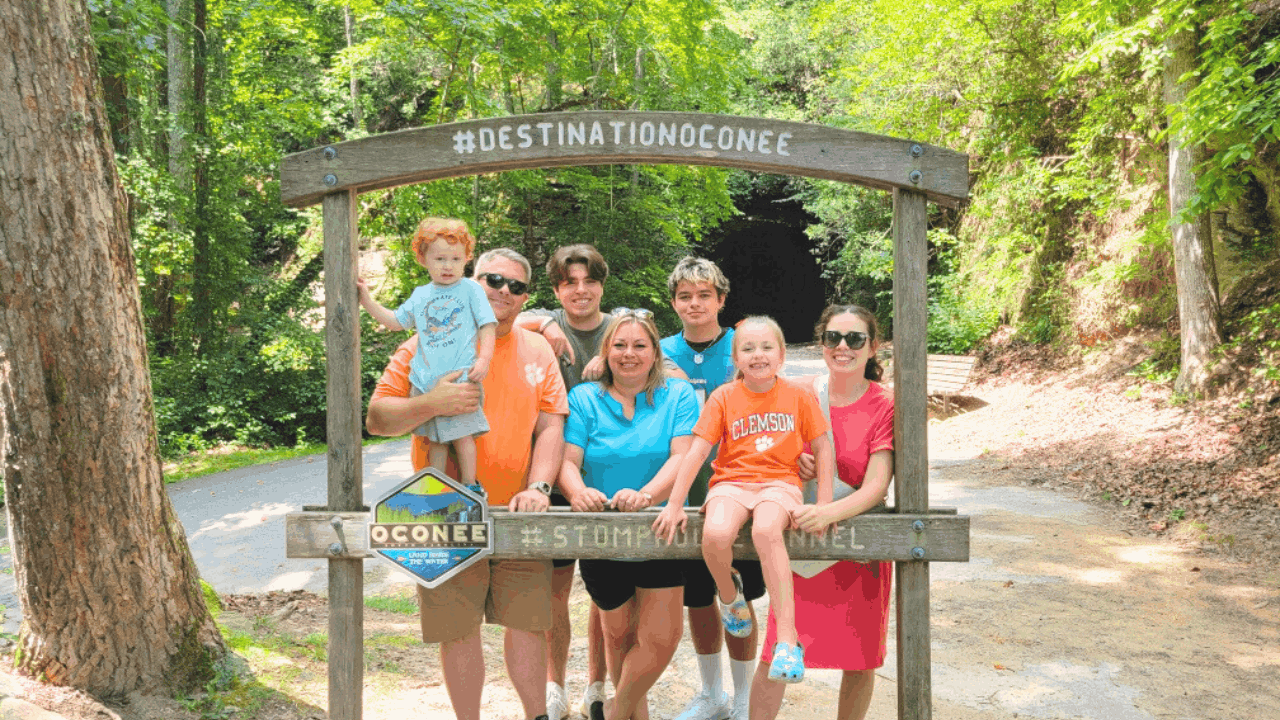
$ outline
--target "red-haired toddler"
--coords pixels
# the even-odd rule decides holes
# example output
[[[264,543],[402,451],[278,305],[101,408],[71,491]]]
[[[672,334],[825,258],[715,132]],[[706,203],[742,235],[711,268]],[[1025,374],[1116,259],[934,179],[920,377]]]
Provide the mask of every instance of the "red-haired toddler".
[[[412,248],[417,262],[427,269],[432,281],[415,289],[408,300],[393,312],[373,299],[364,280],[358,280],[360,304],[381,324],[392,331],[416,328],[419,346],[410,365],[410,378],[414,395],[426,393],[443,376],[459,370],[467,370],[466,379],[478,384],[487,373],[495,347],[496,319],[484,290],[474,281],[464,278],[464,270],[473,253],[475,239],[464,221],[454,219],[428,218],[421,222],[413,237]],[[415,434],[426,436],[430,442],[429,459],[431,465],[441,470],[445,468],[448,444],[452,443],[457,455],[460,480],[469,484],[476,484],[476,453],[474,436],[488,431],[489,427],[481,409],[469,414],[435,417],[414,430]]]

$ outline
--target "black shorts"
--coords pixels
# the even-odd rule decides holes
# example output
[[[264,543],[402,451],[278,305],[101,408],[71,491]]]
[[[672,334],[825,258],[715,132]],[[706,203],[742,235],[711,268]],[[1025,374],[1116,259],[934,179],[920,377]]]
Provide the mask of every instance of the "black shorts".
[[[685,582],[684,607],[699,608],[712,605],[715,599],[715,583],[704,561],[700,560],[685,560],[684,574]],[[756,560],[734,560],[732,565],[741,574],[744,596],[749,601],[753,601],[765,595],[765,586],[760,562]]]
[[[571,506],[567,498],[557,490],[553,490],[550,499],[550,505],[554,508],[562,507],[567,508]],[[577,561],[573,558],[565,559],[552,559],[553,568],[572,567]]]
[[[584,559],[580,562],[579,570],[588,593],[595,604],[603,610],[612,610],[621,606],[634,596],[637,588],[652,589],[680,587],[684,585],[683,567],[687,561],[677,560],[653,560],[635,561]]]

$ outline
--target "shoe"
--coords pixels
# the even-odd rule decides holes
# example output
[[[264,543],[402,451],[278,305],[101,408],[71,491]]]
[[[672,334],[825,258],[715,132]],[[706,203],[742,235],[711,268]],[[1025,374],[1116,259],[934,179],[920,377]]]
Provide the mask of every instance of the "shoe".
[[[607,698],[603,681],[591,682],[584,692],[581,708],[583,716],[589,720],[604,720],[604,702]]]
[[[738,638],[746,638],[752,633],[753,625],[749,606],[744,596],[742,581],[739,572],[733,569],[731,575],[735,588],[735,599],[727,605],[720,601],[717,592],[717,603],[720,609],[721,618],[726,631],[731,635]]]
[[[800,683],[804,678],[805,669],[803,659],[803,646],[780,642],[775,645],[768,675],[769,680],[790,683]]]
[[[548,681],[546,685],[546,709],[549,720],[565,720],[569,714],[568,702],[564,688],[552,681]]]
[[[748,704],[744,703],[741,704],[735,703],[732,708],[730,720],[749,720],[749,708]]]
[[[714,699],[704,691],[698,693],[673,720],[729,720],[731,713],[728,693],[721,691],[718,698]]]

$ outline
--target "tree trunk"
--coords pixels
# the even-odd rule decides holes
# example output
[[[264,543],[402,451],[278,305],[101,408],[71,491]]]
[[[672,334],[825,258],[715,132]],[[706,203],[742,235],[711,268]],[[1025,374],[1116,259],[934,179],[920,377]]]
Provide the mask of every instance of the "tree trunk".
[[[167,150],[168,171],[177,201],[167,212],[168,229],[177,237],[183,237],[189,229],[187,222],[188,216],[180,199],[190,197],[192,177],[190,143],[190,105],[192,80],[191,69],[191,0],[166,0],[165,5],[168,18],[166,53],[166,97],[168,113]],[[172,329],[177,323],[178,304],[173,297],[184,280],[175,277],[166,302],[156,302],[156,308],[171,307],[173,312],[166,322],[157,323],[169,326],[170,332],[164,335],[153,335],[158,345],[170,345],[175,339]],[[178,272],[186,278],[186,271],[171,267],[170,273]]]
[[[353,65],[349,80],[349,91],[352,110],[353,128],[359,131],[362,127],[362,121],[359,100],[359,86],[357,72]],[[353,44],[353,34],[354,18],[350,5],[345,5],[344,10],[344,22],[346,46],[349,50]]]
[[[1196,217],[1180,223],[1171,223],[1181,337],[1181,368],[1174,388],[1183,393],[1202,394],[1209,389],[1211,352],[1221,343],[1218,319],[1219,306],[1211,243],[1206,218]],[[1174,124],[1169,134],[1169,193],[1171,217],[1176,217],[1188,204],[1195,191],[1195,148],[1183,144],[1185,134]],[[1194,67],[1196,42],[1194,30],[1187,29],[1174,34],[1167,43],[1167,54],[1163,71],[1165,103],[1170,110],[1185,102],[1190,82],[1180,82],[1180,78]]]
[[[167,0],[166,6],[169,17],[167,44],[167,82],[169,118],[169,170],[180,195],[188,190],[191,176],[189,134],[192,75],[191,46],[191,0]]]
[[[193,21],[190,106],[192,151],[189,164],[193,193],[193,206],[190,221],[193,249],[191,324],[193,338],[199,351],[206,350],[213,322],[213,260],[208,218],[210,191],[208,172],[208,153],[211,144],[207,135],[206,79],[207,75],[207,11],[206,0],[190,0]]]
[[[221,637],[206,608],[183,530],[163,489],[136,273],[122,187],[116,172],[84,0],[13,0],[14,6],[0,15],[0,169],[0,423],[4,435],[0,450],[17,587],[24,618],[16,664],[27,673],[103,696],[190,686],[210,677],[214,661],[224,653]]]

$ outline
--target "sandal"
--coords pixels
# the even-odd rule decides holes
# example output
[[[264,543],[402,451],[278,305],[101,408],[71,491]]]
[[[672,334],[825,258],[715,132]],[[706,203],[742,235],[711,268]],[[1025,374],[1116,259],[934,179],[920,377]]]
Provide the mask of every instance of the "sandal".
[[[737,570],[732,570],[731,574],[735,589],[735,596],[733,601],[727,605],[720,601],[717,592],[717,600],[720,610],[721,619],[727,632],[731,635],[738,638],[747,638],[753,630],[753,622],[751,617],[750,608],[744,596],[741,577]]]
[[[803,658],[804,652],[803,646],[797,644],[793,645],[786,643],[780,642],[775,645],[768,675],[769,680],[790,683],[797,683],[803,681],[805,670]]]

